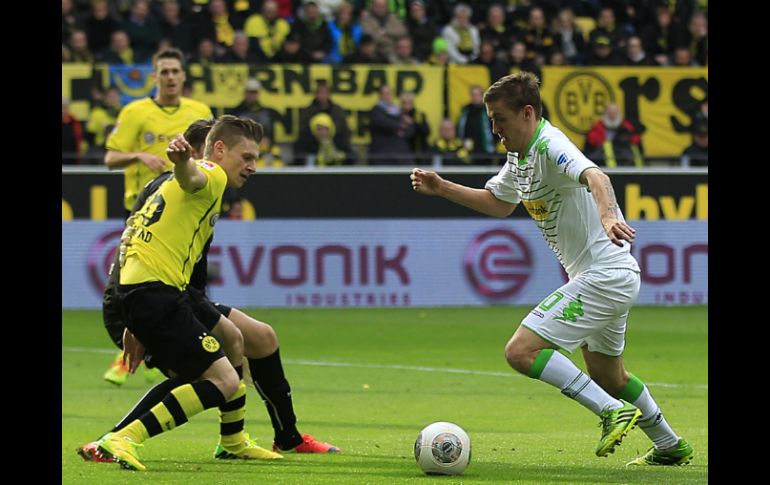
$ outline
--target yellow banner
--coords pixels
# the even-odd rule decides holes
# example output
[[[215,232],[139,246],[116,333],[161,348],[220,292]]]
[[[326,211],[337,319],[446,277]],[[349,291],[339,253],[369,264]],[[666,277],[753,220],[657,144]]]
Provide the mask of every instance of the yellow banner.
[[[470,91],[473,86],[479,86],[485,91],[490,85],[489,69],[485,66],[475,65],[449,65],[448,70],[448,88],[449,118],[457,123],[462,107],[470,103],[471,98]]]
[[[394,94],[409,91],[415,92],[415,108],[425,113],[431,127],[438,127],[443,110],[442,68],[433,66],[382,66],[360,65],[342,66],[320,65],[215,65],[205,70],[202,66],[193,64],[189,68],[193,89],[193,97],[210,105],[216,114],[223,114],[225,109],[237,106],[243,100],[245,80],[250,76],[257,78],[261,84],[260,101],[265,107],[273,109],[276,120],[276,142],[291,142],[297,139],[300,109],[310,105],[314,98],[315,85],[318,80],[325,80],[331,88],[331,100],[348,112],[348,122],[352,135],[352,143],[369,143],[368,113],[378,101],[378,89],[385,84],[391,85]]]
[[[644,155],[652,157],[679,156],[691,142],[690,128],[693,115],[700,101],[706,98],[708,93],[708,68],[695,68],[617,67],[605,68],[543,67],[542,100],[548,111],[552,123],[563,131],[580,148],[584,148],[586,132],[601,116],[607,105],[612,102],[617,103],[625,117],[637,123],[641,123]]]

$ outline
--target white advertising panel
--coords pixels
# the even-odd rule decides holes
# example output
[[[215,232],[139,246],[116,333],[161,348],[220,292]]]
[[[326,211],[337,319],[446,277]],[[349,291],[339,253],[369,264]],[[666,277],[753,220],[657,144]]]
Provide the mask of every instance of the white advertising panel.
[[[352,220],[327,219],[295,220],[219,221],[209,256],[210,281],[208,292],[212,300],[236,307],[379,307],[469,305],[534,305],[566,281],[566,275],[534,224],[530,220],[466,219],[398,219]],[[631,250],[641,265],[643,281],[637,304],[652,305],[708,304],[708,223],[704,221],[633,221],[638,237]],[[122,221],[71,221],[62,223],[62,308],[101,308],[101,291],[122,229]]]

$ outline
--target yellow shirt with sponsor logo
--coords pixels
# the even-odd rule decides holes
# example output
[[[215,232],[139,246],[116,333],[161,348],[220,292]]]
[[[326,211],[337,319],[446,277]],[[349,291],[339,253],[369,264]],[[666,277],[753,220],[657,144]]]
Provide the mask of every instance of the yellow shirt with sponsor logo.
[[[198,169],[206,175],[208,179],[204,187],[193,193],[184,192],[175,177],[171,177],[161,184],[129,222],[134,228],[125,262],[120,274],[120,284],[128,285],[156,281],[184,290],[188,284],[195,264],[200,257],[206,242],[213,233],[214,226],[220,214],[222,198],[227,182],[227,175],[220,166],[205,160],[196,162]]]
[[[126,105],[119,114],[116,125],[106,141],[106,149],[122,152],[142,152],[152,154],[166,161],[165,171],[174,168],[166,154],[169,141],[178,134],[182,134],[194,120],[213,117],[209,107],[203,103],[189,98],[181,97],[179,106],[159,106],[153,98],[138,99]],[[124,178],[124,206],[130,211],[139,193],[145,184],[158,175],[141,162],[136,162],[125,167]]]

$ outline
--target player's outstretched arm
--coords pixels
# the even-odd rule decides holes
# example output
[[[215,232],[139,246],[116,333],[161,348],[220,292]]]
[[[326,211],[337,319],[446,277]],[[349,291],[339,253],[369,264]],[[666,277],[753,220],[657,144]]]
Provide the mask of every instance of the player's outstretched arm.
[[[596,202],[603,227],[611,241],[616,245],[622,247],[623,245],[622,240],[627,240],[630,244],[634,240],[636,231],[619,218],[619,208],[611,182],[609,177],[598,168],[589,168],[582,173],[580,177],[580,182],[588,186]]]
[[[193,151],[192,147],[182,135],[177,135],[169,144],[167,151],[168,156],[171,161],[175,165],[174,170],[175,177],[184,192],[192,193],[205,186],[208,180],[204,173],[198,169],[192,156]]]
[[[489,190],[471,188],[444,179],[435,172],[427,171],[414,167],[410,176],[413,189],[417,192],[428,195],[436,195],[484,214],[496,217],[506,217],[512,213],[517,205],[497,199]]]

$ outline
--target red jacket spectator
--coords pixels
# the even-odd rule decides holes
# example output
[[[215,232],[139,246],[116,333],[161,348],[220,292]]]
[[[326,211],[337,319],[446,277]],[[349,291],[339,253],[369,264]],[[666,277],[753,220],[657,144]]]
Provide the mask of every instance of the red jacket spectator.
[[[586,135],[586,142],[584,150],[587,156],[599,165],[605,165],[609,167],[620,165],[642,166],[643,162],[641,155],[642,151],[640,136],[631,122],[620,115],[619,107],[612,102],[607,108],[602,118],[596,122]]]

